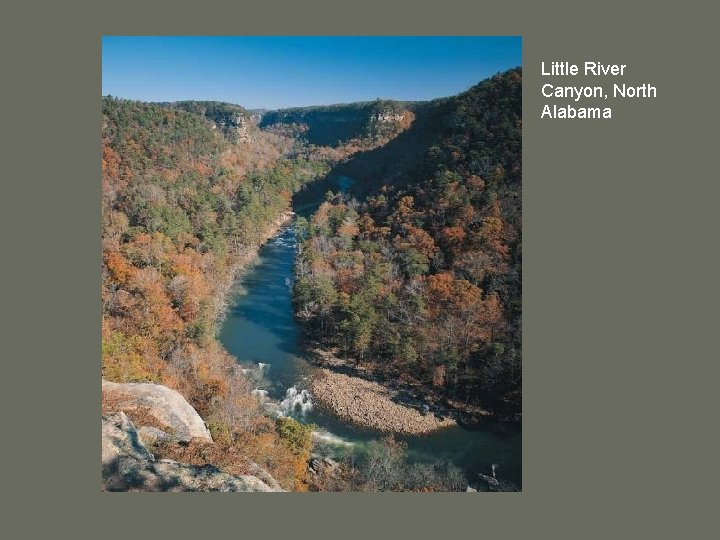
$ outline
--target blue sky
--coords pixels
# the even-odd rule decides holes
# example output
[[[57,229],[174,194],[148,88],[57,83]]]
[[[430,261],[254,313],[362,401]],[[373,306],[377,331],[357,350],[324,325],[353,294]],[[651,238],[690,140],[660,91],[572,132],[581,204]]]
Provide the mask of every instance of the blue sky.
[[[275,108],[364,101],[382,98],[405,100],[426,100],[458,93],[497,72],[521,65],[521,37],[228,37],[133,37],[105,36],[102,45],[102,94],[145,101],[214,100],[236,103],[248,108]]]

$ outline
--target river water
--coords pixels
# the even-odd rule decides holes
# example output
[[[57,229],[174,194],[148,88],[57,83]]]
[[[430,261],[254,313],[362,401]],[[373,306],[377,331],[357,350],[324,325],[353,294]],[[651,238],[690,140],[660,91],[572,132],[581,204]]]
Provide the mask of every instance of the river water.
[[[315,436],[316,452],[337,457],[348,451],[362,452],[368,441],[382,437],[380,433],[357,427],[336,418],[312,402],[312,397],[306,392],[313,369],[303,354],[302,329],[294,319],[292,300],[293,270],[296,245],[293,222],[262,247],[254,265],[237,280],[219,335],[220,342],[250,372],[258,377],[258,386],[273,402],[280,403],[281,411],[303,422],[310,422],[318,426]],[[492,464],[496,465],[496,476],[521,486],[521,429],[517,426],[502,423],[470,428],[455,426],[422,436],[400,437],[408,443],[408,455],[411,460],[432,462],[441,459],[448,459],[464,470],[471,486],[479,473],[491,474]],[[299,215],[310,216],[318,206],[317,202],[295,207]],[[346,188],[348,179],[341,179],[340,188]]]

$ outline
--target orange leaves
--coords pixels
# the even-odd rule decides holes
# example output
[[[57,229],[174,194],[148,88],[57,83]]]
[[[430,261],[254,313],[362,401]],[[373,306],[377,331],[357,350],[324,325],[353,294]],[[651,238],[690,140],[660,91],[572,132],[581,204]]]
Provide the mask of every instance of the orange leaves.
[[[439,316],[444,313],[460,313],[479,309],[482,292],[480,288],[463,279],[457,279],[449,272],[444,272],[426,277],[427,294],[429,298],[429,309],[432,315]]]
[[[174,252],[174,247],[171,240],[163,234],[159,232],[155,232],[151,234],[145,233],[141,233],[137,235],[129,242],[123,246],[123,251],[126,256],[135,266],[142,267],[151,266],[160,269],[166,261],[169,254]]]
[[[449,272],[429,276],[424,279],[427,298],[427,323],[423,331],[427,339],[426,343],[429,349],[437,354],[445,355],[453,350],[456,360],[465,361],[473,351],[477,350],[481,343],[492,340],[494,332],[503,327],[503,315],[499,297],[495,293],[483,298],[480,288],[463,279],[457,279]],[[433,373],[433,384],[442,387],[445,383],[445,370],[437,367]]]
[[[105,263],[113,278],[120,284],[126,284],[133,275],[135,270],[125,257],[119,253],[115,252],[111,252],[105,254]]]
[[[144,268],[138,269],[128,284],[128,288],[140,296],[143,302],[137,306],[130,317],[141,334],[156,339],[166,339],[182,330],[182,322],[176,313],[172,308],[170,300],[165,290],[164,280],[155,268]]]
[[[199,413],[204,416],[207,416],[209,409],[209,405],[213,400],[225,395],[228,390],[228,383],[223,374],[214,370],[212,365],[201,360],[196,366],[194,391],[195,393],[193,401]]]
[[[363,214],[359,220],[358,225],[359,223],[360,230],[363,234],[368,235],[372,235],[375,229],[375,223],[373,219],[367,214]]]
[[[445,386],[446,376],[446,365],[437,365],[433,367],[432,382],[433,386],[437,387],[441,387]]]
[[[453,285],[454,279],[451,273],[446,272],[428,276],[426,279],[427,289],[431,298],[435,303],[448,301],[452,295]]]
[[[354,237],[358,235],[360,231],[358,225],[355,224],[346,220],[341,225],[336,232],[341,236]]]
[[[102,158],[101,162],[102,178],[101,182],[103,201],[109,204],[114,204],[117,194],[126,188],[132,176],[127,166],[123,164],[120,157],[113,148],[109,146],[104,142],[102,148]]]
[[[317,226],[323,227],[328,225],[328,215],[329,209],[333,206],[329,203],[325,202],[320,205],[320,206],[314,215],[312,219],[312,223]]]
[[[513,236],[514,232],[512,228],[506,229],[503,221],[499,217],[490,216],[483,218],[479,234],[480,239],[485,245],[485,250],[497,260],[497,265],[498,271],[505,271],[506,267],[504,264],[507,260],[510,254],[510,247],[507,243],[507,238]]]
[[[201,258],[200,254],[192,249],[188,249],[180,253],[175,254],[170,257],[170,264],[171,272],[173,275],[186,274],[192,274],[198,266]]]
[[[212,288],[203,275],[198,273],[195,269],[190,269],[189,271],[178,275],[173,278],[168,285],[169,294],[177,308],[178,313],[183,320],[187,322],[193,322],[201,313],[201,307],[204,301],[210,298],[212,292]]]
[[[118,180],[120,174],[119,170],[120,164],[120,158],[113,148],[103,144],[102,151],[102,172],[103,176],[108,178],[110,181],[114,182]]]
[[[259,133],[241,146],[226,143],[203,122],[177,110],[163,110],[155,106],[104,100],[102,159],[102,246],[103,250],[102,295],[103,332],[102,353],[103,376],[116,381],[157,381],[179,390],[208,422],[218,421],[225,425],[226,443],[237,447],[208,449],[216,463],[233,467],[247,457],[246,449],[237,445],[239,432],[268,439],[251,445],[268,451],[266,466],[279,475],[288,489],[304,476],[306,465],[297,460],[278,437],[273,422],[265,417],[235,361],[213,338],[217,310],[235,264],[241,261],[243,243],[251,239],[244,227],[247,222],[259,230],[274,219],[306,176],[317,174],[314,168],[295,167],[294,160],[288,160],[284,171],[259,172],[276,163],[291,147],[293,141]],[[252,169],[259,180],[252,204],[238,198],[238,188]],[[344,234],[356,234],[352,223],[342,224]]]
[[[174,351],[169,361],[170,375],[177,381],[178,387],[175,388],[183,394],[203,417],[207,418],[214,404],[220,404],[231,392],[231,373],[235,363],[233,359],[218,347],[202,348],[192,343],[186,343]]]
[[[481,300],[481,296],[482,292],[480,288],[463,279],[455,281],[453,304],[459,311],[467,311],[477,308]]]
[[[410,247],[414,248],[423,255],[430,258],[436,253],[437,248],[432,237],[425,230],[413,226],[406,223],[403,227],[405,234],[405,238],[396,237],[395,242],[396,247],[402,250]]]
[[[212,172],[212,170],[209,166],[202,162],[197,162],[193,165],[193,169],[199,176],[204,178],[209,176]]]
[[[397,212],[400,216],[405,217],[412,213],[414,205],[414,200],[412,196],[404,196],[400,198],[400,199],[397,205]]]
[[[499,239],[503,230],[503,223],[501,218],[489,216],[482,219],[482,224],[480,233],[483,240],[490,241]]]
[[[238,445],[251,460],[267,470],[286,489],[302,491],[307,473],[307,462],[299,462],[298,457],[293,454],[274,431],[262,433],[243,433],[239,435]]]
[[[485,188],[486,183],[483,179],[476,175],[472,175],[466,179],[466,186],[474,196],[478,196]]]
[[[403,111],[402,119],[398,123],[398,127],[400,131],[404,131],[406,129],[410,127],[415,119],[415,114],[408,110]]]
[[[460,245],[461,245],[467,236],[467,234],[463,228],[458,226],[453,227],[446,227],[442,229],[441,233],[444,241],[451,247],[456,249]]]
[[[496,325],[502,322],[502,309],[500,299],[496,293],[491,293],[485,297],[483,302],[482,317],[482,322],[486,324]]]
[[[342,268],[337,270],[335,277],[338,289],[341,293],[352,294],[356,290],[355,280],[359,273],[355,270],[350,268]]]
[[[480,300],[482,292],[480,288],[463,279],[455,279],[451,272],[444,272],[426,277],[427,288],[431,305],[440,306],[447,303],[449,307],[460,309],[465,309],[474,305]]]
[[[460,218],[464,224],[470,224],[474,222],[476,217],[477,213],[473,206],[470,204],[466,204],[462,209]]]
[[[315,257],[311,262],[311,270],[313,275],[328,275],[332,273],[332,266],[329,261],[322,257]],[[316,253],[320,253],[319,249],[315,248]]]

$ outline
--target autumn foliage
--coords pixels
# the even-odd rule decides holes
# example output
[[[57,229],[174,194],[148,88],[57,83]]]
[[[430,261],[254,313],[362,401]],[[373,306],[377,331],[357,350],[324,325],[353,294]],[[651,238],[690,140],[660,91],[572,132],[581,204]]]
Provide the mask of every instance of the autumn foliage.
[[[259,461],[289,489],[303,487],[304,475],[297,453],[288,448],[274,422],[265,417],[236,362],[214,339],[216,323],[224,307],[223,300],[238,265],[250,256],[273,222],[289,207],[291,193],[323,173],[327,165],[321,160],[296,159],[286,155],[296,143],[279,135],[253,130],[251,139],[239,142],[214,129],[209,114],[244,114],[237,106],[190,104],[164,106],[104,98],[102,140],[102,371],[105,378],[118,382],[149,381],[161,383],[178,390],[213,428],[217,443],[210,448],[164,448],[159,454],[186,458],[191,462],[215,463],[231,471],[244,471],[250,460]]]
[[[362,198],[331,194],[312,219],[298,225],[302,241],[296,265],[295,297],[298,316],[319,339],[369,368],[425,384],[457,402],[472,403],[511,414],[519,412],[521,401],[520,329],[521,323],[521,219],[520,196],[521,174],[521,70],[513,70],[488,80],[461,95],[439,103],[378,153],[359,156],[353,169]],[[423,145],[423,159],[404,161],[404,155],[421,155],[417,145]],[[372,158],[384,158],[389,165],[382,170]],[[380,186],[375,192],[367,193],[367,186]]]

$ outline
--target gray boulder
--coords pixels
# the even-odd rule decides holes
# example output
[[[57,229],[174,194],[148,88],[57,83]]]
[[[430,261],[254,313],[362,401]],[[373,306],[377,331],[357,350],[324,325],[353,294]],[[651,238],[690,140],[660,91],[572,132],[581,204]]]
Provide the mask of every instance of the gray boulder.
[[[274,477],[267,471],[254,462],[250,462],[249,467],[249,471],[252,475],[256,477],[269,486],[274,491],[284,491],[280,485]]]
[[[133,412],[142,412],[142,416],[153,420],[153,424],[146,426],[141,426],[146,443],[158,439],[169,438],[179,441],[189,441],[194,438],[212,442],[211,435],[204,422],[195,410],[185,399],[181,394],[165,386],[149,383],[116,383],[102,380],[102,392],[118,411]],[[145,427],[153,428],[151,431]]]
[[[278,487],[272,487],[254,476],[233,476],[211,465],[201,466],[193,466],[166,459],[156,460],[143,444],[134,426],[125,413],[121,412],[102,416],[102,491],[210,491],[233,492],[267,492],[284,491]]]
[[[155,427],[149,426],[140,426],[136,428],[143,443],[150,446],[157,445],[164,442],[169,442],[174,440],[173,436]]]

